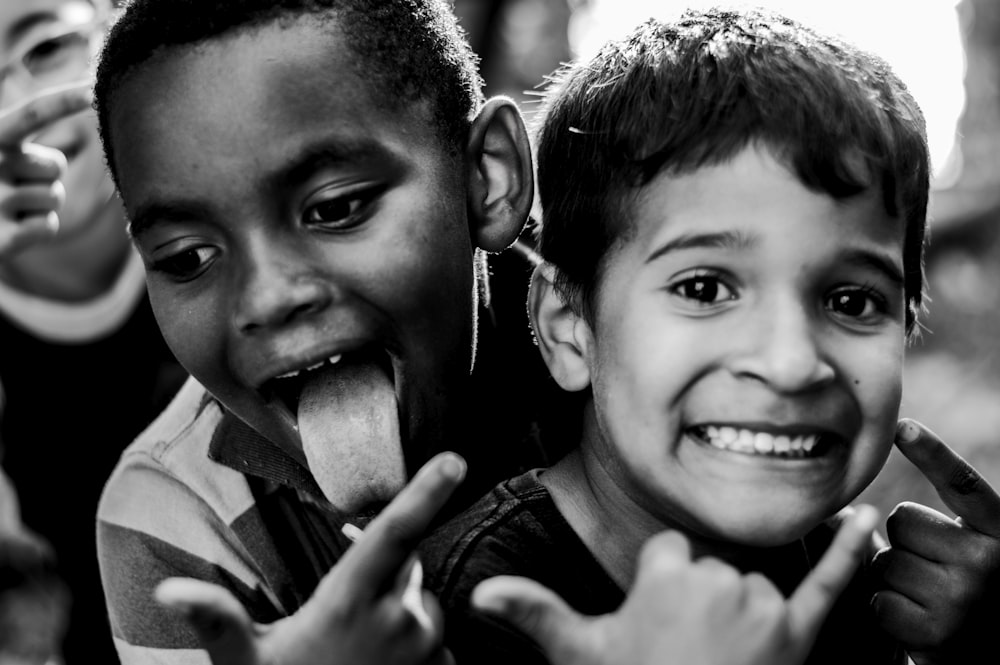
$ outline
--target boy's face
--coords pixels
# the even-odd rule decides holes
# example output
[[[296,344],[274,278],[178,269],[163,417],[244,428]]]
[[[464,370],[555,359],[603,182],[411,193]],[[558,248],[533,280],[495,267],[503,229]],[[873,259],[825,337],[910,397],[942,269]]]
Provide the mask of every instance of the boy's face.
[[[6,65],[0,75],[0,110],[25,102],[47,88],[84,81],[91,76],[90,65],[103,29],[97,8],[107,9],[105,2],[93,3],[83,0],[3,0],[0,4],[0,67]],[[68,167],[64,182],[67,200],[60,212],[60,237],[70,237],[74,230],[82,228],[107,201],[114,191],[107,176],[94,113],[89,110],[57,121],[30,139],[38,143],[59,149],[67,157]]]
[[[447,155],[422,106],[395,113],[371,97],[367,82],[354,74],[356,58],[330,33],[301,20],[284,27],[270,25],[151,60],[114,95],[110,125],[120,183],[136,244],[146,263],[151,301],[167,342],[189,372],[244,421],[301,459],[297,412],[300,392],[306,389],[313,412],[373,389],[369,405],[388,395],[410,453],[418,463],[431,446],[447,445],[448,401],[470,373],[474,307],[473,248],[467,221],[461,159]],[[322,363],[321,367],[287,380],[275,378]]]
[[[679,525],[709,537],[755,545],[778,545],[796,539],[856,497],[880,469],[889,453],[900,400],[904,344],[903,223],[886,215],[878,188],[843,202],[809,190],[765,150],[747,148],[729,162],[677,177],[661,176],[646,187],[635,209],[634,232],[611,254],[598,292],[588,360],[598,424],[586,436],[613,483],[624,491],[625,498],[659,523]]]

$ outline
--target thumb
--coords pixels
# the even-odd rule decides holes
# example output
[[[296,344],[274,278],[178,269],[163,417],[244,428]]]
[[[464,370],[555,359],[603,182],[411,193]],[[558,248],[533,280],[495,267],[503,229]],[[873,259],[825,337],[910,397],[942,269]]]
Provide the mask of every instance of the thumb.
[[[528,578],[512,576],[498,576],[481,581],[473,591],[471,602],[475,608],[501,618],[512,624],[538,643],[553,662],[582,662],[575,655],[584,649],[584,644],[580,639],[591,622],[571,608],[553,591]]]
[[[257,656],[254,639],[256,628],[243,607],[231,593],[222,587],[196,579],[175,577],[164,580],[155,590],[155,596],[158,602],[177,611],[184,616],[188,624],[197,635],[202,646],[208,653],[213,665],[260,665],[260,660]]]

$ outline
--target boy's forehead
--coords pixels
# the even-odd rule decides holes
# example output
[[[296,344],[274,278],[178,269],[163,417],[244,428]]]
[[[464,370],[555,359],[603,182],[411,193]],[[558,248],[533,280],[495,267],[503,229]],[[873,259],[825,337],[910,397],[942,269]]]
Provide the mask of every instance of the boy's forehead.
[[[109,101],[109,120],[116,165],[126,196],[131,182],[154,180],[153,172],[170,173],[170,179],[199,177],[197,169],[217,169],[216,176],[228,169],[241,169],[245,172],[277,169],[302,155],[332,142],[370,154],[374,146],[392,154],[442,148],[427,108],[386,106],[372,90],[372,84],[358,73],[357,57],[333,31],[298,21],[291,24],[269,24],[219,37],[197,45],[176,47],[162,51],[130,71]]]

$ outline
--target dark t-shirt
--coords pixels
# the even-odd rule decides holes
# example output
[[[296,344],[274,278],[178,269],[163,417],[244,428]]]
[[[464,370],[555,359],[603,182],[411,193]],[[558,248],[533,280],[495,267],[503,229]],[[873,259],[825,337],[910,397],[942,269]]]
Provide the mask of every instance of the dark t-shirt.
[[[624,593],[604,570],[558,511],[547,490],[538,482],[538,468],[500,484],[472,506],[434,532],[421,546],[428,588],[438,596],[445,613],[445,640],[459,665],[488,665],[492,664],[541,665],[548,662],[537,645],[508,624],[470,609],[469,600],[473,588],[482,580],[502,573],[533,578],[561,596],[571,606],[586,616],[614,612],[624,600]],[[873,591],[862,571],[852,580],[825,623],[807,665],[892,665],[906,663],[902,650],[877,628],[869,603]],[[798,555],[788,568],[799,570],[798,577],[812,567],[832,540],[834,525],[824,525],[808,536],[799,547],[788,548]],[[777,583],[779,587],[788,586],[788,580]]]

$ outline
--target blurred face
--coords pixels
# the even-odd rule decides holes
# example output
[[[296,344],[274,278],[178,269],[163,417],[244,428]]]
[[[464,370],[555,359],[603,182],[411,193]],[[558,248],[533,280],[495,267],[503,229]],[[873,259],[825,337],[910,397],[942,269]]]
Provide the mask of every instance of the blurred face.
[[[152,60],[130,77],[114,98],[110,122],[120,183],[136,244],[146,264],[151,301],[167,342],[185,367],[227,407],[269,439],[301,459],[305,410],[312,419],[325,411],[351,411],[351,395],[370,395],[365,404],[383,403],[386,385],[410,460],[422,461],[431,446],[446,445],[449,398],[464,385],[470,371],[474,307],[473,252],[467,220],[462,160],[446,154],[422,107],[394,113],[372,98],[366,80],[354,74],[354,57],[335,34],[296,20],[285,28],[269,25]],[[373,416],[360,410],[355,425]]]
[[[655,523],[678,526],[701,536],[757,546],[780,545],[798,538],[856,497],[878,472],[890,451],[900,398],[904,344],[903,223],[886,215],[878,190],[842,202],[809,190],[766,151],[748,148],[729,162],[677,177],[661,176],[645,187],[634,217],[634,234],[612,251],[598,292],[588,357],[597,423],[586,433],[584,449],[631,508],[651,517]]]
[[[90,65],[98,45],[103,24],[95,5],[85,0],[3,0],[0,4],[0,63],[4,63],[0,72],[0,111],[26,101],[45,89],[84,80],[91,76]],[[113,190],[106,173],[97,130],[96,115],[90,110],[59,120],[32,138],[35,142],[62,150],[68,161],[68,171],[65,178],[66,202],[60,213],[60,237],[67,237],[88,223],[107,201]]]

